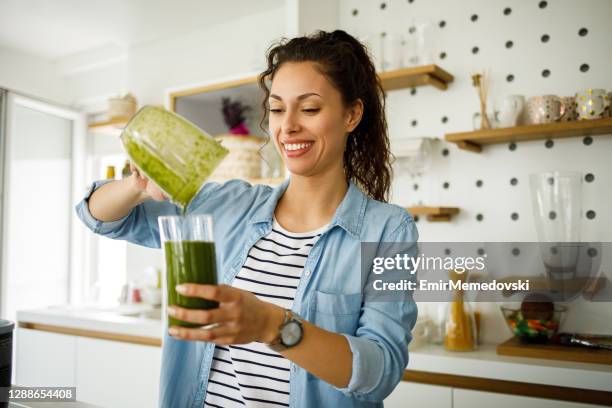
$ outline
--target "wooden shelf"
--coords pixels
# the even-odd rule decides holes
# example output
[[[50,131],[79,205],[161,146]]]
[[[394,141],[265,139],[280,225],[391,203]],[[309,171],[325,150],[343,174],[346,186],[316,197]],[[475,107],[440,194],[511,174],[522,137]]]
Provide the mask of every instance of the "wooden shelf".
[[[89,131],[99,133],[107,133],[111,132],[116,133],[122,130],[126,125],[130,118],[131,117],[117,117],[109,120],[91,123],[88,126]]]
[[[379,73],[383,88],[387,91],[422,86],[430,85],[442,90],[446,90],[449,83],[453,81],[454,77],[449,73],[433,63],[432,65],[427,65],[401,69]],[[258,86],[257,76],[251,76],[243,78],[216,83],[175,91],[169,94],[169,106],[171,111],[176,111],[176,102],[178,98],[208,93],[212,92],[225,91],[245,86]]]
[[[379,73],[381,79],[383,88],[387,91],[420,86],[431,85],[441,90],[446,90],[449,83],[453,81],[454,77],[443,69],[436,65],[427,65],[409,68],[404,68],[392,71]]]
[[[612,351],[604,349],[593,349],[581,347],[574,347],[561,345],[552,343],[536,344],[523,343],[518,338],[514,337],[498,345],[496,350],[498,355],[544,359],[548,359],[562,361],[578,362],[596,364],[603,364],[612,365]]]
[[[536,125],[526,125],[514,127],[490,129],[468,132],[445,134],[445,140],[457,144],[459,148],[475,152],[481,152],[483,145],[525,141],[541,140],[559,138],[581,136],[590,136],[612,134],[612,117],[603,119],[585,120]]]
[[[457,214],[460,212],[459,208],[453,207],[439,207],[417,206],[405,208],[411,215],[416,216],[426,216],[427,220],[433,222],[446,222],[451,221],[452,216]]]

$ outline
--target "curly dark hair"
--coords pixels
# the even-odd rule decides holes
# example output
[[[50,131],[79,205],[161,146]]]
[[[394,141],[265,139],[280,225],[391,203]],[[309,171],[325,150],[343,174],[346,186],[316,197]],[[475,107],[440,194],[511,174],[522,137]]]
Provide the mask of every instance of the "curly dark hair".
[[[258,76],[259,85],[265,94],[262,104],[264,114],[260,123],[261,129],[267,133],[263,126],[269,112],[267,103],[270,93],[267,82],[271,80],[284,62],[314,62],[319,70],[341,93],[344,107],[351,106],[358,98],[363,102],[364,108],[361,121],[348,137],[344,157],[344,168],[347,181],[352,180],[369,196],[376,200],[387,202],[391,185],[393,156],[390,151],[387,124],[385,114],[385,93],[368,51],[366,47],[351,35],[341,30],[329,32],[319,30],[311,35],[291,39],[283,38],[269,48],[267,54],[267,69]]]

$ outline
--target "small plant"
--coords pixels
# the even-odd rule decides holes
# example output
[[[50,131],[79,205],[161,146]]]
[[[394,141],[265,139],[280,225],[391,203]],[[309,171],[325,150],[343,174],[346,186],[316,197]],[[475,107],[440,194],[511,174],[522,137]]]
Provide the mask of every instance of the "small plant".
[[[248,128],[245,124],[245,118],[244,113],[251,109],[251,108],[240,101],[233,101],[228,97],[224,97],[222,100],[222,111],[226,125],[230,128],[229,133],[236,135],[248,135],[250,132]]]

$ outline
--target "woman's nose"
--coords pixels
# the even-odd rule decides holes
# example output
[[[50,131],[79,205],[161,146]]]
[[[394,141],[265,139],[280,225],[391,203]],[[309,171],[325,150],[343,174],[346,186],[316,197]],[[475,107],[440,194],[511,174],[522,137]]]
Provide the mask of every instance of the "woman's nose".
[[[286,133],[290,133],[298,131],[300,126],[299,123],[298,119],[295,114],[289,111],[287,111],[284,116],[281,127],[283,132]]]

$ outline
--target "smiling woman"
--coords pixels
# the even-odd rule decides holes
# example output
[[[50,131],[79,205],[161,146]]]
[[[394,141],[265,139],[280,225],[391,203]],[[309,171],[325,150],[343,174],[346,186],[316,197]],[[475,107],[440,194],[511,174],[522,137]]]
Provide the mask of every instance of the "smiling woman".
[[[328,158],[336,158],[335,164],[343,167],[345,180],[352,180],[365,190],[366,194],[377,200],[387,202],[391,180],[390,152],[386,121],[384,92],[367,49],[345,31],[337,30],[331,33],[320,32],[310,37],[295,38],[271,49],[267,56],[268,68],[259,77],[259,83],[265,95],[262,105],[264,112],[270,112],[270,133],[284,158],[302,156],[287,154],[286,143],[315,143],[318,137],[331,151]],[[296,170],[309,164],[287,160],[287,166],[293,175],[292,166],[296,166]],[[318,166],[326,166],[326,159],[321,157],[323,146],[311,154],[323,160]],[[297,125],[303,125],[304,129],[290,130]],[[337,160],[338,149],[342,152],[342,160]],[[267,82],[272,80],[272,89],[268,88]],[[301,90],[305,93],[290,94]],[[304,122],[299,121],[297,117],[304,118]]]
[[[360,264],[362,242],[406,242],[400,252],[415,256],[418,233],[413,219],[403,208],[387,203],[391,179],[390,157],[384,109],[384,94],[365,46],[344,31],[318,32],[311,36],[281,41],[268,52],[268,69],[260,75],[260,84],[265,92],[264,109],[269,118],[269,134],[291,174],[289,179],[277,188],[232,180],[222,184],[205,183],[186,212],[211,214],[214,220],[218,286],[185,283],[176,289],[185,296],[216,300],[220,307],[210,310],[169,307],[171,316],[202,326],[193,328],[173,326],[164,334],[160,398],[161,407],[257,407],[280,406],[303,407],[378,407],[400,381],[408,360],[407,346],[418,311],[409,291],[402,301],[370,302],[364,295]],[[130,178],[105,184],[97,181],[76,210],[83,221],[96,233],[159,249],[158,215],[178,214],[179,209],[156,193],[157,187],[136,172]]]

